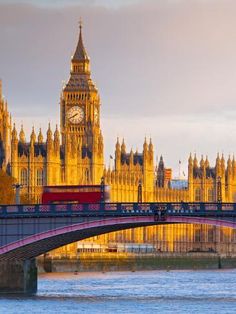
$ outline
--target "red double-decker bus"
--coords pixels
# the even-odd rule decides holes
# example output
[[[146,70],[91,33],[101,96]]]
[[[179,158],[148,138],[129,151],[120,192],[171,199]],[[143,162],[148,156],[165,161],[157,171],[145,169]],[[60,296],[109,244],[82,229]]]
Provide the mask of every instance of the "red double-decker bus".
[[[105,185],[101,184],[102,185],[82,185],[60,186],[45,186],[43,191],[42,198],[42,203],[45,204],[68,203],[96,203],[105,202],[109,201],[109,187]]]

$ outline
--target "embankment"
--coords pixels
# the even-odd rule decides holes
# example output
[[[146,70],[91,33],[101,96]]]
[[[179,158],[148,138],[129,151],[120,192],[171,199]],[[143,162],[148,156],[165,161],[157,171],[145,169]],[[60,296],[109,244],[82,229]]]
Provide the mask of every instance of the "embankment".
[[[71,258],[55,259],[39,257],[37,261],[38,263],[39,273],[44,271],[49,272],[89,272],[94,271],[98,272],[117,271],[128,271],[149,270],[194,269],[217,269],[221,268],[223,269],[236,268],[236,256],[232,256],[232,257],[220,255],[213,253],[197,253],[175,254],[171,253],[149,254],[130,254],[98,253],[100,254],[93,253],[80,254],[77,258]]]

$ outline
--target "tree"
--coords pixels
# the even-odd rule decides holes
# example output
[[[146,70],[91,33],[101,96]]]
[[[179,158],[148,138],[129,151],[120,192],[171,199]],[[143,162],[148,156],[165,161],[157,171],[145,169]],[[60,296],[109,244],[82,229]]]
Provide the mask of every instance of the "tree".
[[[20,203],[23,204],[34,204],[36,203],[36,199],[32,196],[28,196],[30,195],[23,193],[25,194],[21,194],[20,197]]]
[[[15,193],[13,185],[15,183],[15,179],[9,175],[1,169],[0,170],[0,204],[14,204],[15,202]]]

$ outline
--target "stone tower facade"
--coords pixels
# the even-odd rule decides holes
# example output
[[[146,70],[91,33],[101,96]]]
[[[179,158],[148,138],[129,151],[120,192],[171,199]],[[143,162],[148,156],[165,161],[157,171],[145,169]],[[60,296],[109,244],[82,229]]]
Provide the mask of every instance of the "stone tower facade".
[[[8,111],[8,106],[7,102],[4,98],[2,92],[2,82],[0,79],[0,167],[1,167],[6,170],[9,170],[11,154],[11,117]]]
[[[236,202],[236,165],[235,158],[228,157],[227,164],[226,164],[224,156],[220,157],[218,153],[216,160],[215,166],[211,167],[207,157],[204,159],[202,155],[199,165],[195,154],[194,158],[190,155],[188,163],[188,200],[194,202],[192,201],[201,202],[214,202],[218,201],[227,202]]]
[[[109,169],[104,171],[104,177],[105,181],[111,188],[111,197],[112,201],[117,201],[138,202],[138,187],[140,183],[142,187],[142,201],[146,202],[150,202],[154,201],[154,164],[153,155],[154,155],[152,142],[147,143],[146,138],[143,145],[143,150],[140,154],[137,150],[134,154],[132,148],[130,152],[126,152],[126,146],[124,140],[123,140],[121,145],[118,138],[117,141],[115,151],[115,164],[114,169]]]
[[[69,149],[65,149],[65,179],[64,177],[65,184],[100,184],[104,168],[103,151],[103,138],[100,126],[100,98],[96,87],[91,78],[90,71],[90,61],[83,44],[81,25],[80,26],[79,40],[74,54],[71,60],[71,68],[69,80],[63,89],[61,96],[61,126],[62,144]],[[68,153],[75,148],[78,150],[71,155]]]
[[[17,131],[14,124],[11,139],[11,175],[23,186],[21,193],[29,196],[30,200],[40,202],[43,186],[48,185],[68,185],[91,184],[100,184],[104,169],[103,150],[103,138],[100,126],[100,98],[96,87],[91,78],[90,71],[90,61],[84,46],[82,36],[82,30],[80,25],[80,30],[78,43],[71,61],[70,76],[68,81],[63,88],[60,99],[60,132],[57,126],[53,133],[49,124],[45,142],[40,128],[37,137],[33,126],[30,140],[27,144],[23,126],[22,126],[18,136]]]

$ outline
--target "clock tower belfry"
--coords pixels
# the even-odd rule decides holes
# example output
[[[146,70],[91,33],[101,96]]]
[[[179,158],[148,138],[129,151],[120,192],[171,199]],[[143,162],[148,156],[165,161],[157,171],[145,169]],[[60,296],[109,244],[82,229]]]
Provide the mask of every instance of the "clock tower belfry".
[[[71,61],[70,78],[63,88],[60,101],[60,124],[62,139],[62,144],[65,154],[65,183],[72,184],[100,184],[104,168],[103,153],[103,139],[100,127],[100,99],[98,91],[94,83],[91,78],[90,67],[90,60],[84,47],[82,35],[82,26],[80,22],[79,40]]]

